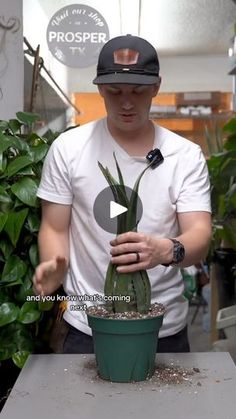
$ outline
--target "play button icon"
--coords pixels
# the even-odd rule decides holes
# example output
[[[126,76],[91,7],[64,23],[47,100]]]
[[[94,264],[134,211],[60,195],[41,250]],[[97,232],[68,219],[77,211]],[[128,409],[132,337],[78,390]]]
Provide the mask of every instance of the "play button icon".
[[[119,215],[124,213],[128,211],[128,208],[121,205],[113,201],[111,201],[110,204],[110,218],[113,218],[119,216]]]
[[[96,221],[101,228],[106,231],[110,233],[116,234],[118,222],[122,216],[129,211],[128,206],[127,207],[115,201],[114,196],[109,186],[100,192],[97,196],[94,202],[93,209],[94,216]],[[134,218],[134,222],[133,229],[140,220],[142,216],[143,208],[141,200],[137,194],[137,212]],[[125,186],[126,195],[129,200],[133,191],[130,187]]]

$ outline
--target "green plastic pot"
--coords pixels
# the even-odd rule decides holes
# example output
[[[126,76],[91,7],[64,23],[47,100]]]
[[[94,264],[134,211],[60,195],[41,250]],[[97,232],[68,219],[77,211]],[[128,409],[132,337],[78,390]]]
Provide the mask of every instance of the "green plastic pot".
[[[88,323],[92,330],[94,344],[94,348],[99,375],[101,378],[115,382],[124,382],[143,381],[154,374],[155,360],[159,331],[162,325],[163,319],[163,315],[152,318],[130,320],[120,319],[111,319],[93,316],[88,314]]]

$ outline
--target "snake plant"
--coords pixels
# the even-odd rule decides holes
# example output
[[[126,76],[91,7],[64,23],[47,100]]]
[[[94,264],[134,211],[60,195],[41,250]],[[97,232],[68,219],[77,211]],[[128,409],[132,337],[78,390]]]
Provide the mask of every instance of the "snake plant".
[[[147,313],[150,308],[151,300],[151,290],[150,283],[147,272],[145,270],[129,273],[118,273],[115,265],[110,262],[107,270],[104,289],[105,296],[109,297],[105,308],[110,312],[120,312],[135,311],[141,313]],[[128,195],[125,186],[122,174],[115,155],[114,155],[119,181],[116,180],[111,174],[108,168],[104,168],[100,162],[98,162],[99,167],[108,183],[111,189],[115,202],[129,209],[124,213],[118,216],[117,225],[117,235],[130,231],[137,231],[137,215],[138,191],[141,178],[149,167],[153,165],[150,162],[145,169],[141,173],[137,179],[134,186],[130,198]],[[114,296],[121,296],[124,298],[116,299]]]

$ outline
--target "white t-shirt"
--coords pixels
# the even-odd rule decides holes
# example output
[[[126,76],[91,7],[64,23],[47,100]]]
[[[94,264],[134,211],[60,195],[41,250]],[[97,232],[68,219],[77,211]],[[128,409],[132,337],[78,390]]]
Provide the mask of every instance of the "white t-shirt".
[[[93,214],[93,205],[98,194],[109,186],[98,166],[98,161],[108,168],[113,176],[118,179],[113,153],[115,152],[126,186],[132,188],[138,176],[147,165],[146,157],[131,156],[117,144],[109,132],[106,118],[70,130],[62,134],[55,140],[50,148],[45,161],[41,182],[36,195],[48,201],[61,204],[72,205],[70,232],[70,268],[64,282],[66,294],[81,298],[80,304],[94,305],[94,301],[85,301],[98,294],[103,296],[104,280],[110,257],[110,242],[115,236],[103,230],[97,223]],[[140,182],[139,193],[143,206],[143,214],[138,226],[138,231],[158,237],[176,237],[179,233],[176,212],[201,211],[210,211],[209,183],[206,163],[199,146],[155,124],[155,139],[153,148],[159,148],[165,160],[158,168],[147,170]],[[168,336],[177,333],[186,325],[188,303],[182,295],[184,289],[182,277],[178,268],[159,265],[148,271],[152,289],[152,302],[162,302],[167,308],[160,337]],[[87,334],[91,334],[85,311],[70,309],[79,301],[70,301],[64,317],[67,322]]]

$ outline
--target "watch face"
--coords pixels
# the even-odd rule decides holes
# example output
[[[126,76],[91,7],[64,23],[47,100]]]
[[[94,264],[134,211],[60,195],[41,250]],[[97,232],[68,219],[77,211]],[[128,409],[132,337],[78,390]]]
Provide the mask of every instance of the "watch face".
[[[185,250],[184,246],[180,242],[176,240],[177,241],[174,241],[173,261],[173,263],[175,263],[177,264],[183,261],[185,254]]]

